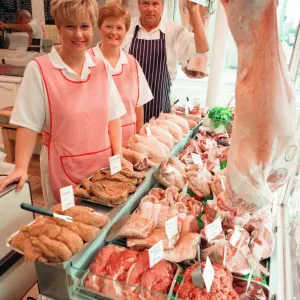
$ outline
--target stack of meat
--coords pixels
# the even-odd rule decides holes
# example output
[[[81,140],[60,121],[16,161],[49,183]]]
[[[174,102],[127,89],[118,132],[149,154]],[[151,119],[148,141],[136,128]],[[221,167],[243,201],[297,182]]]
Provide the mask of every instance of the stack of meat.
[[[239,297],[235,291],[232,286],[233,279],[231,273],[226,269],[224,269],[222,265],[213,264],[214,273],[214,277],[211,289],[209,293],[207,292],[206,288],[202,289],[202,290],[195,286],[192,281],[192,271],[199,265],[197,263],[187,269],[184,276],[184,280],[178,291],[178,297],[185,300],[192,299],[190,300],[199,299],[212,299],[229,300],[227,299],[234,300],[239,300]],[[205,268],[205,263],[201,263],[202,267]]]
[[[61,211],[61,203],[52,208],[53,212],[73,217],[73,222],[67,222],[63,220],[55,218],[42,217],[38,219],[32,224],[21,228],[19,233],[12,237],[10,241],[11,246],[23,252],[26,260],[31,261],[37,260],[43,262],[59,263],[69,259],[82,248],[85,242],[88,242],[94,239],[99,231],[106,225],[107,219],[101,215],[95,214],[93,209],[79,206],[75,206],[64,211]]]
[[[116,299],[165,299],[162,295],[168,294],[173,279],[176,271],[176,266],[163,259],[150,269],[149,266],[149,256],[148,251],[139,252],[114,245],[110,245],[99,250],[90,266],[90,272],[84,283],[85,287],[94,291]]]
[[[128,198],[130,194],[136,192],[136,186],[140,184],[146,175],[146,171],[135,171],[127,168],[123,168],[119,173],[112,175],[111,174],[110,170],[102,170],[95,173],[91,179],[83,179],[81,182],[81,188],[74,188],[74,195],[78,197],[86,199],[90,199],[93,201],[105,204],[114,205],[118,205],[124,203]]]
[[[222,263],[224,259],[225,248],[227,252],[225,260],[226,266],[231,272],[242,274],[244,275],[249,273],[251,261],[257,266],[255,271],[264,273],[268,276],[268,272],[259,264],[259,261],[270,257],[274,248],[274,240],[272,232],[272,222],[271,211],[269,207],[263,209],[252,214],[247,213],[238,216],[228,209],[223,199],[224,191],[223,191],[213,200],[208,200],[206,204],[206,211],[201,218],[205,227],[201,232],[201,236],[206,240],[206,227],[218,218],[221,219],[223,231],[212,240],[207,242],[208,248],[202,251],[202,258],[205,259],[207,255],[215,263]]]
[[[181,141],[183,137],[189,133],[189,126],[188,122],[184,119],[174,114],[169,114],[161,113],[157,119],[153,118],[147,123],[142,127],[139,134],[135,134],[129,141],[128,145],[130,150],[139,153],[148,159],[151,163],[160,163],[167,159],[171,152],[175,144]],[[124,151],[125,155],[127,153],[125,149]],[[126,159],[130,159],[124,156]]]

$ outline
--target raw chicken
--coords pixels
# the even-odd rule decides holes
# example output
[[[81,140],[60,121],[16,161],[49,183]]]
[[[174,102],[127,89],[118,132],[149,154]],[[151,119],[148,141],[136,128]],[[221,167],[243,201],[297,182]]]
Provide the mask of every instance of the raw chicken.
[[[173,136],[175,144],[176,144],[182,140],[183,136],[183,132],[180,126],[176,125],[176,124],[169,120],[164,120],[152,118],[149,122],[150,124],[159,126],[159,127],[169,131],[172,136]]]
[[[185,260],[195,259],[197,251],[197,246],[199,245],[200,239],[200,235],[196,233],[182,233],[179,240],[176,245],[174,249],[165,251],[165,258],[167,261],[176,262],[181,262]]]
[[[138,152],[146,156],[147,156],[147,158],[156,163],[160,163],[167,159],[167,158],[170,154],[170,152],[169,148],[162,143],[157,140],[154,136],[147,137],[141,136],[136,134],[130,138],[128,145],[131,150]]]
[[[154,173],[153,175],[157,181],[158,180],[163,186],[168,187],[174,188],[176,190],[180,191],[184,187],[186,183],[182,173],[173,165],[171,163],[170,165],[168,161],[166,161],[162,163],[159,171]]]
[[[278,34],[276,12],[278,1],[272,0],[251,1],[247,0],[222,0],[227,16],[229,26],[238,48],[238,70],[236,84],[236,98],[235,117],[231,145],[228,157],[226,189],[227,197],[227,205],[241,213],[245,211],[252,212],[272,202],[273,198],[272,192],[280,187],[288,180],[294,158],[298,150],[299,134],[296,115],[295,94],[291,78]]]
[[[136,152],[126,148],[122,148],[122,153],[124,158],[129,161],[134,165],[134,169],[138,170],[138,171],[146,169],[148,166],[151,167],[156,166],[154,165],[156,164],[146,157],[148,156],[142,154],[138,152]]]
[[[159,117],[157,118],[160,120],[168,120],[174,123],[180,127],[185,135],[187,135],[188,134],[190,129],[189,128],[188,122],[183,118],[175,114],[167,113],[160,113]]]
[[[168,130],[163,129],[158,126],[147,123],[141,128],[140,133],[140,135],[143,136],[148,136],[147,132],[146,127],[150,128],[151,134],[152,135],[157,138],[158,141],[164,144],[168,147],[170,151],[172,151],[174,144],[174,139],[173,137]]]

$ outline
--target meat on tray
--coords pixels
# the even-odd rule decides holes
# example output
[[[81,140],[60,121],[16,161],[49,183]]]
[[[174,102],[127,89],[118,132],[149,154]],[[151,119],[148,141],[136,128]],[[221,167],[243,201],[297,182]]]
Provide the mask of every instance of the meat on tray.
[[[155,163],[150,160],[149,160],[147,156],[140,153],[126,148],[122,148],[122,152],[123,156],[125,159],[133,164],[133,168],[138,171],[144,170],[148,168],[148,167],[152,167],[155,166]]]
[[[88,179],[83,179],[81,182],[81,187],[74,189],[74,195],[81,198],[87,199],[91,199],[92,201],[110,205],[118,205],[123,203],[128,200],[129,195],[136,191],[136,185],[140,184],[143,179],[146,175],[146,171],[135,171],[127,168],[123,168],[119,173],[112,175],[111,174],[110,170],[102,170],[95,173],[90,180]]]
[[[185,135],[188,134],[189,130],[190,130],[189,127],[188,122],[183,118],[175,114],[161,113],[160,114],[158,118],[160,120],[168,120],[174,123],[180,127],[182,131]]]
[[[165,258],[167,261],[176,262],[181,262],[185,260],[188,260],[195,259],[197,251],[197,246],[199,245],[200,241],[200,235],[196,233],[194,233],[186,232],[181,234],[180,238],[176,244],[174,249],[165,251]]]
[[[162,240],[163,244],[164,250],[168,250],[173,249],[178,240],[180,236],[179,232],[171,239],[169,240],[166,233],[165,228],[159,228],[161,229],[156,229],[147,237],[143,239],[129,238],[127,238],[127,247],[131,249],[140,251],[143,250],[148,249],[155,245],[157,243]]]
[[[178,291],[178,297],[181,299],[187,300],[191,299],[192,300],[196,299],[201,300],[213,299],[224,300],[239,300],[239,297],[235,291],[232,286],[233,279],[230,271],[224,269],[222,265],[213,264],[214,274],[215,272],[214,278],[211,289],[209,293],[207,292],[206,288],[202,289],[202,290],[195,286],[192,281],[192,271],[199,265],[197,263],[187,269],[184,275],[184,282],[180,287]],[[204,270],[205,264],[202,262],[201,264]]]
[[[113,245],[109,245],[99,250],[90,266],[90,272],[87,276],[84,282],[85,287],[96,292],[119,299],[160,299],[160,294],[167,294],[169,290],[176,271],[176,267],[165,260],[159,262],[150,269],[149,266],[149,256],[148,251],[139,252]],[[100,277],[96,275],[106,276]]]
[[[116,223],[112,226],[108,235],[105,240],[108,242],[122,238],[128,237],[133,238],[145,238],[149,236],[153,232],[155,228],[155,221],[149,218],[146,218],[138,214],[133,214],[128,216],[128,215],[124,216]]]
[[[43,217],[36,220],[33,224],[21,227],[20,232],[11,238],[10,243],[11,246],[23,252],[26,261],[37,261],[55,263],[63,262],[71,258],[75,254],[81,250],[85,242],[89,242],[95,238],[100,229],[106,225],[107,221],[102,215],[95,214],[93,209],[80,206],[75,206],[64,211],[61,211],[61,203],[53,207],[54,212],[66,215],[72,216],[74,221],[70,222],[55,218]]]

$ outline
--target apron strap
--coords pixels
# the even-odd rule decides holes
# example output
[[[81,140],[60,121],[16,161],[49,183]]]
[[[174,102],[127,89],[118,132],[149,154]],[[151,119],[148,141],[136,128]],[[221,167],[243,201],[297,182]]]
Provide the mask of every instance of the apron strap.
[[[139,29],[139,25],[136,25],[134,33],[133,39],[136,39],[137,38],[137,34]]]

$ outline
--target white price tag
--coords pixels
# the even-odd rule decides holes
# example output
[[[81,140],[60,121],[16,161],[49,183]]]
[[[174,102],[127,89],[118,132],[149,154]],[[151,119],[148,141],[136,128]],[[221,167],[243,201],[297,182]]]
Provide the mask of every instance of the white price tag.
[[[172,166],[168,165],[165,170],[164,172],[165,174],[169,174],[173,172],[174,170],[174,168]]]
[[[223,231],[220,217],[219,217],[212,223],[207,225],[205,231],[208,242],[209,241],[213,240],[216,237]]]
[[[235,247],[241,236],[241,234],[239,230],[237,229],[236,228],[233,232],[233,233],[230,239],[230,244],[234,247]]]
[[[150,137],[152,135],[151,128],[148,126],[146,126],[146,132],[148,137]]]
[[[199,154],[191,153],[192,159],[194,164],[199,165],[203,165],[203,163],[200,155]]]
[[[189,114],[189,107],[188,103],[185,103],[185,114]]]
[[[255,244],[253,250],[253,254],[256,259],[260,261],[262,257],[263,251],[263,250],[262,246],[256,243]]]
[[[113,175],[121,171],[122,169],[120,156],[119,154],[114,156],[113,156],[109,158],[110,167],[111,173],[111,175]]]
[[[156,264],[163,259],[164,259],[163,240],[160,241],[148,250],[149,254],[149,260],[150,268],[151,268]]]
[[[207,7],[208,5],[205,0],[192,0],[190,1],[201,5]]]
[[[225,190],[225,186],[223,178],[225,176],[220,176],[221,184],[223,190]]]
[[[181,193],[180,200],[184,198],[187,194],[188,188],[188,182],[183,188]]]
[[[215,273],[213,267],[209,258],[209,256],[207,256],[205,268],[203,272],[203,277],[205,284],[207,292],[208,293],[210,292],[211,288],[214,278]]]
[[[165,229],[168,239],[170,240],[175,236],[177,235],[178,231],[178,217],[176,216],[172,218],[165,222]]]
[[[74,206],[75,206],[74,197],[73,187],[71,186],[66,186],[68,187],[61,188],[60,191],[60,196],[62,207],[62,211],[66,211],[65,210]]]

